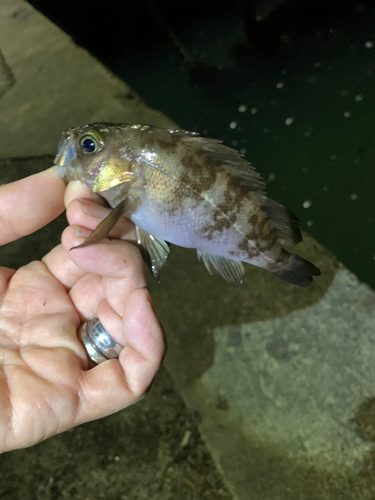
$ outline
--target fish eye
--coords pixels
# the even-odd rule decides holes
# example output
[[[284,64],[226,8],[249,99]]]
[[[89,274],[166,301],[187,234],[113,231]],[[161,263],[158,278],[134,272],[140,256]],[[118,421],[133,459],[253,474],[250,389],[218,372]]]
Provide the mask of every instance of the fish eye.
[[[100,145],[98,140],[97,139],[97,138],[90,134],[86,134],[81,137],[80,141],[80,145],[83,152],[83,153],[88,154],[92,154],[98,151]]]

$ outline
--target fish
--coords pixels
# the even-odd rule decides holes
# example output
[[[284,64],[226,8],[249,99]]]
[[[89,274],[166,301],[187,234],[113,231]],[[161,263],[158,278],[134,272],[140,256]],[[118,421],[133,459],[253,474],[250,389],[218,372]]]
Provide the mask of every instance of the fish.
[[[297,218],[281,204],[267,197],[263,179],[250,163],[237,151],[223,144],[219,140],[202,137],[197,133],[176,129],[164,129],[145,124],[125,124],[95,123],[69,129],[62,133],[55,162],[58,172],[65,182],[80,181],[105,199],[113,210],[78,248],[94,244],[105,238],[120,218],[125,216],[135,224],[138,243],[148,257],[152,273],[157,279],[170,251],[169,244],[194,249],[210,274],[215,270],[229,284],[237,287],[242,283],[245,273],[244,263],[263,268],[285,282],[306,288],[321,271],[316,266],[288,250],[302,240]]]

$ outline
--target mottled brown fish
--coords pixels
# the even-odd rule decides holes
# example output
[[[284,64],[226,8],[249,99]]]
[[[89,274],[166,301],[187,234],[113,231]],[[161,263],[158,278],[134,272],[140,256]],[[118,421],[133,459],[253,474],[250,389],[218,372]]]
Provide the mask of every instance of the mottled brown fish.
[[[244,275],[244,262],[266,269],[283,281],[304,287],[311,283],[313,275],[320,275],[320,271],[311,263],[285,250],[301,241],[301,236],[296,219],[286,208],[266,196],[262,179],[250,164],[236,151],[223,145],[217,140],[199,137],[196,133],[177,130],[167,130],[140,124],[132,125],[98,123],[70,129],[62,134],[55,162],[59,172],[66,182],[77,180],[87,184],[92,190],[105,198],[114,210],[81,246],[96,243],[106,236],[122,215],[126,216],[136,224],[139,244],[149,253],[153,272],[156,277],[170,252],[166,241],[184,247],[196,249],[210,274],[214,268],[230,285],[240,286]]]

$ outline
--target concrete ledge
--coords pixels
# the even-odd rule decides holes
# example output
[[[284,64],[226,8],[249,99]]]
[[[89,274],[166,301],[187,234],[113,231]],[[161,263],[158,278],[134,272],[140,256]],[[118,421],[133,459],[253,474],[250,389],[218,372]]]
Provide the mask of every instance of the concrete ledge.
[[[140,98],[93,57],[73,42],[67,35],[27,4],[17,0],[2,0],[0,8],[0,99],[1,119],[0,123],[1,151],[0,157],[29,156],[55,154],[58,139],[62,131],[69,127],[96,121],[131,122],[149,123],[160,126],[172,126],[173,122],[159,112],[146,107]]]

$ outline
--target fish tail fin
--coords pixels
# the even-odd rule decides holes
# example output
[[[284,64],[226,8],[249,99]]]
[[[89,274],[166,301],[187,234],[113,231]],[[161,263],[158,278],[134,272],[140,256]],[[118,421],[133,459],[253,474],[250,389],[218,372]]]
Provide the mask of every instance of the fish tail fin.
[[[313,264],[308,261],[297,255],[291,255],[287,266],[282,270],[275,272],[274,271],[274,275],[283,281],[292,284],[302,287],[308,287],[313,280],[313,276],[320,276],[321,274],[320,270]]]

